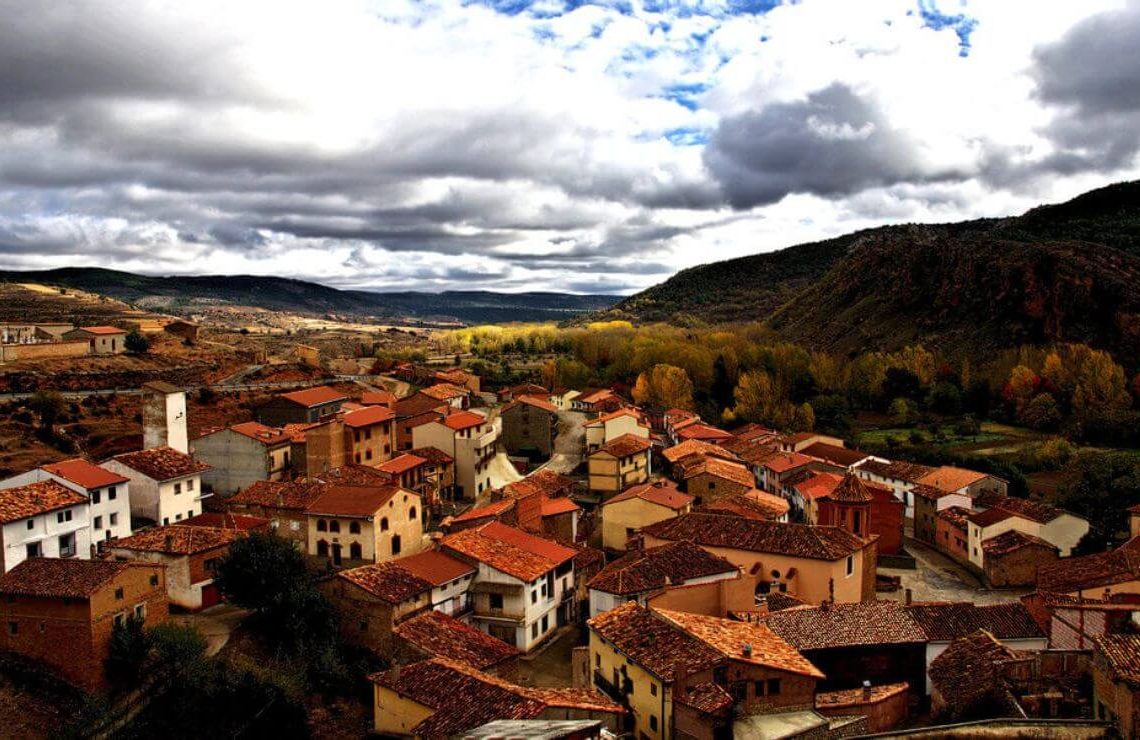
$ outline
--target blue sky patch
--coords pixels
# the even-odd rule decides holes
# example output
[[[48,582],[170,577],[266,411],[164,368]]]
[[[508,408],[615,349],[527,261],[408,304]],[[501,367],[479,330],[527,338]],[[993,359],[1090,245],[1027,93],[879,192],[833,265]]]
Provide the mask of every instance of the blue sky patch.
[[[953,29],[959,39],[959,56],[968,57],[971,47],[970,37],[978,24],[978,20],[963,13],[953,14],[945,13],[939,10],[935,0],[918,0],[919,14],[923,21],[925,26],[936,30]],[[961,1],[961,7],[965,8],[965,1]]]

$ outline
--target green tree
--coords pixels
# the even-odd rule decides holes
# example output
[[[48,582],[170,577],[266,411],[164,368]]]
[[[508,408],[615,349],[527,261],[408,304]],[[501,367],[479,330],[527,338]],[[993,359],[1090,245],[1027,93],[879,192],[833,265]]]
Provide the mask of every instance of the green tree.
[[[1026,404],[1019,415],[1019,421],[1032,429],[1043,431],[1053,431],[1060,427],[1062,416],[1060,407],[1051,393],[1041,393]]]
[[[892,422],[895,426],[904,427],[910,426],[917,422],[918,414],[918,410],[916,405],[911,399],[900,397],[894,399],[889,406],[888,412],[892,418]]]
[[[956,415],[961,409],[961,392],[957,386],[947,381],[939,381],[932,386],[926,400],[927,406],[936,413],[944,415]]]
[[[64,400],[59,393],[52,391],[38,391],[28,401],[26,406],[40,417],[40,426],[44,429],[51,429],[56,423],[59,417],[63,413],[65,406]]]
[[[126,351],[135,354],[141,354],[149,351],[151,344],[149,339],[136,329],[127,334],[124,341],[124,347]]]

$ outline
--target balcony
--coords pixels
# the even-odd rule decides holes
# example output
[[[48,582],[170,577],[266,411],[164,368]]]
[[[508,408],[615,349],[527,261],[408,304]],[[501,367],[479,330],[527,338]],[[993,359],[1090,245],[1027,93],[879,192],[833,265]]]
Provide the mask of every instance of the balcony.
[[[507,620],[522,623],[525,619],[525,612],[502,608],[495,608],[476,605],[471,609],[471,613],[476,617]]]
[[[605,677],[599,670],[595,669],[593,673],[593,679],[595,687],[614,701],[624,705],[628,705],[627,698],[627,692],[623,692],[619,687],[613,684],[611,680]]]

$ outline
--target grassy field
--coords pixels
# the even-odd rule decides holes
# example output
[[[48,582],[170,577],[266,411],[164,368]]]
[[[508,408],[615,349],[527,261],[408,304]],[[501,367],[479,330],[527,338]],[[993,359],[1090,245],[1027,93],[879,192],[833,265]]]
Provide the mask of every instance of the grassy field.
[[[981,423],[980,432],[975,435],[959,436],[951,424],[940,426],[940,436],[935,434],[928,427],[903,428],[899,427],[868,429],[859,432],[859,439],[862,444],[886,445],[892,437],[902,446],[910,446],[910,436],[917,431],[924,437],[924,445],[957,454],[984,455],[1013,455],[1029,444],[1041,441],[1047,436],[1030,430],[996,423]]]

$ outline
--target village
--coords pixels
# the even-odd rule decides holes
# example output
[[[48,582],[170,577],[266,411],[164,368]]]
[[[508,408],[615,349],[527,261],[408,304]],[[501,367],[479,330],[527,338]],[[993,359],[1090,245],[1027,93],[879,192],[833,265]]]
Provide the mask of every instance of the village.
[[[271,572],[249,573],[253,587],[234,576],[252,552],[293,554],[334,616],[337,639],[366,655],[372,669],[349,692],[368,692],[360,710],[366,731],[385,737],[828,738],[884,734],[924,737],[1045,735],[1081,737],[1135,736],[1140,687],[1140,539],[1101,552],[1074,554],[1091,526],[1086,519],[1046,503],[1011,495],[1002,477],[961,467],[896,460],[860,451],[839,436],[706,421],[692,410],[637,405],[619,389],[548,387],[533,382],[489,388],[469,367],[392,360],[378,373],[272,392],[252,409],[252,420],[209,426],[195,425],[185,387],[160,379],[140,385],[141,447],[100,459],[78,456],[21,470],[0,481],[0,649],[24,665],[94,695],[117,694],[123,637],[175,623],[201,633],[213,654],[244,632]],[[17,353],[43,346],[83,354],[121,352],[128,332],[109,326],[72,328],[40,343],[36,331],[4,337]],[[1140,536],[1140,508],[1131,513],[1131,537]]]

